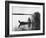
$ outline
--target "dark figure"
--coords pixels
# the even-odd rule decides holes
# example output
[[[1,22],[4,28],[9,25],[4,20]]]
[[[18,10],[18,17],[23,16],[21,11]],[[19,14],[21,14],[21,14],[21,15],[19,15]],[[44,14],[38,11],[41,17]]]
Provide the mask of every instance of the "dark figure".
[[[36,22],[32,22],[32,26],[33,28],[31,29],[36,30],[40,30],[40,13],[39,12],[35,12],[34,17],[34,21]]]
[[[32,23],[31,22],[30,18],[28,18],[29,23],[28,26],[29,27],[30,27]]]
[[[28,18],[28,22],[21,22],[19,21],[20,24],[19,27],[23,25],[29,24],[28,25],[28,27],[32,26],[31,25],[30,26],[31,22],[30,18]]]

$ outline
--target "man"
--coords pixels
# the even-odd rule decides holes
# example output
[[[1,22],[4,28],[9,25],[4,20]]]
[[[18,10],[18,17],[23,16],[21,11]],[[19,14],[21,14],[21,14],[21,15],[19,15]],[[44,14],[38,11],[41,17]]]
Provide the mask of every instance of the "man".
[[[32,25],[32,30],[40,30],[40,13],[39,12],[35,12],[33,16]]]

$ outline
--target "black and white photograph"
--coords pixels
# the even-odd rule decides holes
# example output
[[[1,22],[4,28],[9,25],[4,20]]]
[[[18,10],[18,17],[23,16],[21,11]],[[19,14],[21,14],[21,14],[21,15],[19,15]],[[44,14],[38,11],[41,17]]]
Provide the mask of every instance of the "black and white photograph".
[[[13,6],[12,9],[13,7],[12,12],[13,10],[12,15],[12,30],[15,31],[27,31],[36,30],[40,30],[40,14],[39,10],[42,8],[38,7],[24,7],[20,6],[22,7],[17,6],[19,7]],[[33,12],[33,10],[34,10],[34,11]]]
[[[16,3],[15,2],[13,3],[13,2],[9,2],[9,7],[8,8],[9,8],[9,14],[8,15],[9,15],[9,33],[10,35],[18,35],[19,34],[21,35],[21,34],[36,34],[37,35],[39,33],[40,36],[40,33],[43,34],[43,28],[44,26],[43,26],[44,24],[43,24],[44,21],[43,20],[45,20],[43,19],[43,13],[44,12],[43,9],[45,9],[43,8],[44,3],[29,3],[27,4],[27,2],[24,2],[22,3],[22,2],[19,3],[19,2],[17,3],[17,2]],[[24,3],[25,3],[25,4]],[[8,13],[8,12],[7,13]]]

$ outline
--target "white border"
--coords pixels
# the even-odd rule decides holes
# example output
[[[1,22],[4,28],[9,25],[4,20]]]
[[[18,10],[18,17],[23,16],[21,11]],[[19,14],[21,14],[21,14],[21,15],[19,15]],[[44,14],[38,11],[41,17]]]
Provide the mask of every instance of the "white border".
[[[11,35],[18,34],[27,34],[38,33],[43,33],[43,9],[42,5],[30,5],[18,4],[9,4],[9,32]],[[12,33],[12,6],[19,6],[30,7],[41,7],[42,10],[41,15],[40,22],[41,20],[41,26],[40,27],[41,29],[37,31],[18,31],[14,32],[14,30]]]

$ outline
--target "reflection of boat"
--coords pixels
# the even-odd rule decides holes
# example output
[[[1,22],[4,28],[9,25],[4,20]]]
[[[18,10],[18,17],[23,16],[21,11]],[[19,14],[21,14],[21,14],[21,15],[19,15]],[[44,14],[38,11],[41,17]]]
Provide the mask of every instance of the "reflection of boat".
[[[20,24],[19,27],[23,25],[24,25],[28,24],[29,28],[31,26],[30,23],[31,25],[31,20],[32,19],[28,18],[28,22],[23,22],[19,21]]]

